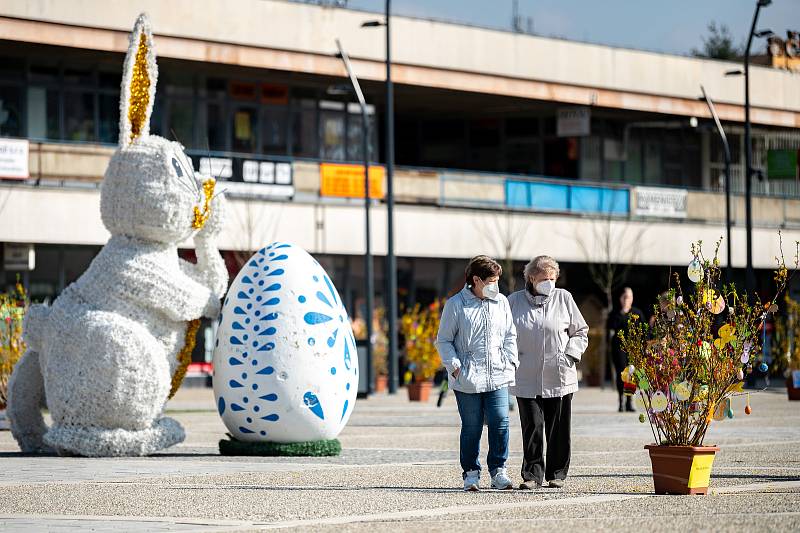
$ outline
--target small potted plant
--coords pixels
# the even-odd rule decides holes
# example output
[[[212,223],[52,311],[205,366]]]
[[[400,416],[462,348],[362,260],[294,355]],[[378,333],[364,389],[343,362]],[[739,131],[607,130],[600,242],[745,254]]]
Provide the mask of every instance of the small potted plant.
[[[384,308],[375,308],[373,324],[373,335],[374,339],[373,350],[373,370],[375,378],[375,393],[386,392],[388,384],[388,357],[389,345],[387,333],[388,325],[385,317],[386,313]]]
[[[14,366],[25,351],[25,347],[22,337],[23,318],[29,303],[24,289],[18,281],[14,289],[7,293],[0,294],[0,429],[8,429],[4,413],[7,401],[8,387],[8,382]]]
[[[730,398],[745,394],[743,387],[745,374],[755,371],[766,373],[769,366],[761,359],[762,333],[767,315],[777,311],[776,299],[788,284],[789,276],[782,256],[775,275],[777,295],[763,306],[755,294],[752,301],[732,284],[721,286],[718,256],[706,261],[699,242],[692,246],[693,259],[688,268],[689,279],[695,284],[694,293],[686,295],[682,292],[679,275],[675,274],[673,287],[659,297],[652,326],[633,315],[626,333],[621,334],[622,344],[629,356],[629,365],[621,374],[641,411],[640,422],[649,422],[655,443],[647,445],[652,463],[655,492],[659,494],[707,494],[712,464],[719,447],[705,445],[704,440],[711,422],[734,417]],[[748,396],[745,414],[751,413]]]
[[[771,370],[774,374],[783,375],[786,379],[787,396],[790,401],[800,400],[800,302],[793,299],[787,294],[784,299],[786,307],[784,316],[776,319],[773,337],[773,362]]]
[[[434,344],[439,329],[441,306],[441,302],[437,300],[428,306],[415,305],[413,309],[406,311],[401,318],[401,331],[405,339],[406,360],[411,377],[411,381],[407,386],[410,401],[428,401],[434,375],[441,366],[441,360]]]

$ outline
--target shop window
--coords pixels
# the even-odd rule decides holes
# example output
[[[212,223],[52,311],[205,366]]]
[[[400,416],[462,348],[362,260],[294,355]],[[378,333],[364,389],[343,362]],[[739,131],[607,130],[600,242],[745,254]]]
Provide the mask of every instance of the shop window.
[[[654,140],[647,140],[644,144],[644,179],[646,183],[656,184],[660,182],[662,177],[661,168],[661,148],[658,142]]]
[[[227,149],[225,140],[226,130],[222,104],[209,102],[204,106],[205,112],[200,114],[201,120],[205,120],[205,124],[199,130],[204,134],[205,138],[201,140],[201,148],[216,151],[223,151]]]
[[[92,68],[82,67],[68,67],[64,69],[63,80],[65,84],[69,85],[94,86],[94,77]]]
[[[200,95],[210,98],[221,98],[226,96],[227,92],[227,82],[224,78],[208,77],[205,83],[200,89]]]
[[[163,92],[164,96],[173,96],[192,97],[194,93],[193,88],[193,75],[189,72],[178,71],[170,69],[164,75],[160,76],[158,90]]]
[[[18,137],[22,136],[21,126],[22,90],[20,87],[6,86],[0,86],[0,136],[5,136]]]
[[[29,66],[29,81],[35,83],[59,83],[59,69],[55,62],[45,63],[35,63]]]
[[[35,139],[60,139],[60,115],[59,96],[57,91],[40,87],[27,87],[27,137]]]
[[[452,166],[454,161],[463,161],[465,147],[464,142],[465,125],[464,121],[455,119],[424,120],[422,128],[421,164],[435,166]]]
[[[194,127],[193,101],[189,99],[180,99],[172,98],[167,101],[166,137],[179,142],[187,148],[194,148],[194,139],[193,137]]]
[[[316,101],[312,99],[298,99],[293,101],[292,110],[292,155],[299,157],[317,158],[319,154],[317,141],[318,137]]]
[[[100,94],[98,98],[99,106],[99,141],[106,143],[117,143],[119,135],[119,94]]]
[[[166,137],[163,125],[164,113],[164,99],[157,96],[154,105],[150,121],[150,135],[157,135],[162,137]],[[119,112],[117,109],[117,116]]]
[[[361,113],[360,105],[355,103],[348,104],[347,145],[347,159],[354,161],[363,161],[363,119]],[[369,157],[370,161],[377,161],[377,126],[374,113],[374,106],[367,105],[367,116],[369,132],[369,138],[368,142],[369,150]]]
[[[256,144],[257,109],[248,107],[241,107],[234,110],[232,117],[233,122],[232,127],[232,150],[238,152],[251,153],[255,152]]]
[[[102,70],[98,72],[98,84],[100,88],[107,89],[112,89],[118,91],[121,89],[121,74],[118,70],[106,71]],[[116,96],[119,100],[119,95]]]
[[[344,160],[346,156],[345,147],[345,123],[344,104],[340,102],[320,101],[320,120],[322,139],[322,143],[321,158],[329,160]]]
[[[601,138],[596,136],[589,136],[580,139],[580,179],[593,180],[601,180],[602,148]]]
[[[25,78],[25,64],[24,59],[17,57],[8,57],[0,56],[0,79],[21,80]]]
[[[95,140],[95,114],[94,109],[95,105],[94,94],[87,92],[76,92],[68,91],[64,93],[64,117],[65,139],[73,141],[91,141]]]
[[[287,153],[287,138],[288,110],[286,105],[270,105],[262,107],[261,153],[268,154],[283,155]]]

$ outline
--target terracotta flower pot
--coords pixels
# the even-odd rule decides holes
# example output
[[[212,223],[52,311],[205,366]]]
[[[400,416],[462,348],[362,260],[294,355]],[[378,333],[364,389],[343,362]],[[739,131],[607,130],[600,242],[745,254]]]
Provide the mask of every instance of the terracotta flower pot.
[[[794,387],[794,380],[791,374],[786,380],[787,393],[789,401],[795,401],[800,400],[800,388]]]
[[[658,446],[653,444],[644,446],[649,450],[652,465],[655,494],[707,494],[713,462],[716,452],[721,449],[716,446]]]
[[[428,402],[432,385],[432,381],[423,381],[421,382],[416,382],[412,383],[407,386],[409,398],[410,401]]]
[[[388,376],[384,375],[377,375],[375,379],[375,387],[374,392],[379,393],[386,392],[388,385]]]

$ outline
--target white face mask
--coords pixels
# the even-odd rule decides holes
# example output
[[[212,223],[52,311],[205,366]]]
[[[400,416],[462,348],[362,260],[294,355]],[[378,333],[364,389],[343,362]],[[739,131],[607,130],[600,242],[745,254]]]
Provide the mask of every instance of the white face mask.
[[[535,287],[536,291],[540,294],[547,296],[549,296],[552,291],[555,287],[555,282],[552,280],[546,280],[538,283]]]
[[[492,299],[496,298],[499,293],[499,287],[497,282],[493,282],[485,285],[482,291],[484,297]]]

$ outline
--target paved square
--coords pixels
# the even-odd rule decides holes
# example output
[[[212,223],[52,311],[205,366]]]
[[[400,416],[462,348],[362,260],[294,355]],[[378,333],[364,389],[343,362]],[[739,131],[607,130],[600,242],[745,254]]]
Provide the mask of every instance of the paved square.
[[[649,459],[643,445],[653,440],[648,425],[639,423],[636,414],[617,414],[615,391],[585,388],[576,394],[573,410],[573,460],[564,490],[462,492],[458,454],[459,420],[452,395],[440,409],[433,398],[426,404],[409,404],[404,391],[395,396],[379,395],[359,401],[349,424],[340,437],[344,450],[339,458],[283,458],[219,457],[216,444],[226,431],[214,408],[213,395],[209,389],[182,389],[168,407],[169,414],[182,422],[188,433],[184,444],[148,458],[98,459],[22,456],[8,431],[0,434],[0,531],[254,531],[271,529],[372,531],[377,530],[449,531],[570,530],[579,529],[624,531],[741,530],[800,530],[800,412],[781,389],[751,395],[752,415],[744,416],[744,398],[734,400],[735,419],[713,424],[707,442],[721,445],[712,474],[712,496],[653,496]],[[521,438],[517,413],[512,411],[509,470],[516,483],[520,482]],[[486,472],[481,484],[489,486]]]

